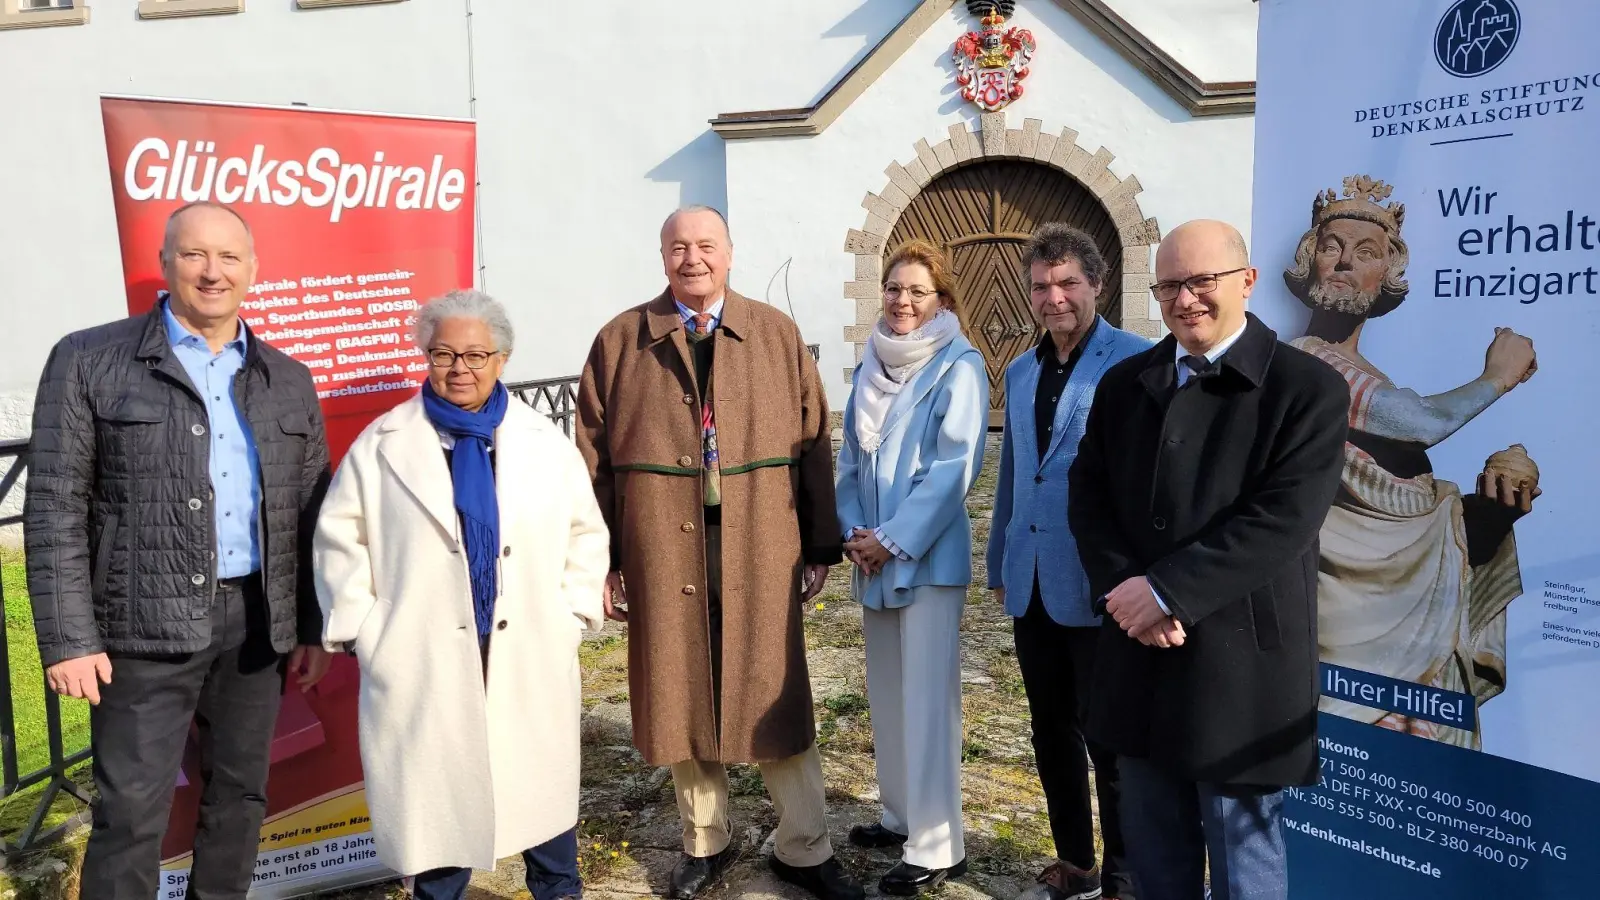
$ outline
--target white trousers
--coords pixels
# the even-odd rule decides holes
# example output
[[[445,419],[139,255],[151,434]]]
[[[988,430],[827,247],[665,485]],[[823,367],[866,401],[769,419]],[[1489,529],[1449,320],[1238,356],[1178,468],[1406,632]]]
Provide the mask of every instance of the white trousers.
[[[902,851],[904,862],[927,868],[947,868],[964,859],[960,774],[962,735],[959,629],[966,593],[964,587],[922,587],[914,590],[911,605],[889,611],[864,610],[868,689],[884,828],[910,836]]]

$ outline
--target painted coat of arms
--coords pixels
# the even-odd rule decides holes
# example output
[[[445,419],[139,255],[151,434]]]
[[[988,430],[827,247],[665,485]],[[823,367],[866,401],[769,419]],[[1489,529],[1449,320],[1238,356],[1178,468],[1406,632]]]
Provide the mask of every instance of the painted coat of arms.
[[[1024,93],[1022,82],[1027,76],[1036,45],[1031,31],[1020,27],[1003,28],[1007,18],[1014,10],[1016,0],[967,0],[969,13],[980,16],[981,30],[968,32],[955,43],[952,56],[957,69],[957,81],[963,98],[987,112],[999,111]]]

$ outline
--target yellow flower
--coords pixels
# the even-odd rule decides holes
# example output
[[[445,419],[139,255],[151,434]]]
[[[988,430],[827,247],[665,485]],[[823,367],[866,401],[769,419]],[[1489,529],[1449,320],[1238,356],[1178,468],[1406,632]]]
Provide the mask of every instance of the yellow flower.
[[[612,851],[610,855],[612,859],[613,858],[618,858],[620,854],[616,851]]]
[[[630,845],[628,841],[623,841],[620,846],[624,849],[627,849]]]
[[[819,602],[815,604],[815,609],[819,610],[823,610],[827,607],[825,602]]]
[[[598,843],[592,844],[592,848],[597,851],[601,849],[601,845]]]

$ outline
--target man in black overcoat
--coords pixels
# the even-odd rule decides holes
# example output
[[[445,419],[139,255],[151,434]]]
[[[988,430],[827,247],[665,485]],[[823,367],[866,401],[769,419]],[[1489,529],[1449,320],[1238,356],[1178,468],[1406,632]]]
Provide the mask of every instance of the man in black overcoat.
[[[1245,307],[1257,277],[1239,232],[1224,223],[1198,220],[1175,229],[1158,248],[1154,291],[1171,336],[1114,366],[1100,382],[1069,482],[1069,517],[1092,588],[1106,612],[1087,733],[1120,756],[1124,837],[1143,900],[1201,900],[1208,852],[1215,900],[1280,900],[1287,897],[1287,875],[1280,819],[1283,786],[1314,784],[1318,770],[1316,594],[1318,532],[1339,485],[1348,407],[1347,386],[1328,365],[1285,344]]]

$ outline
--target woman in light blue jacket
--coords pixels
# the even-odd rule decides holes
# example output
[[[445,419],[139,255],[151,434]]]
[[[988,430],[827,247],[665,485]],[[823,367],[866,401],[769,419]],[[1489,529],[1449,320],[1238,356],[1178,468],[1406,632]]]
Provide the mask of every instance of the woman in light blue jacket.
[[[971,528],[964,502],[981,468],[988,413],[988,381],[983,357],[961,333],[961,315],[946,254],[927,242],[913,241],[899,247],[885,264],[882,317],[871,335],[845,411],[844,442],[838,462],[837,509],[853,571],[852,594],[864,607],[868,686],[883,820],[851,829],[851,842],[868,847],[903,846],[902,861],[880,879],[881,893],[908,896],[966,872],[960,799],[961,721],[959,626],[971,577]]]

